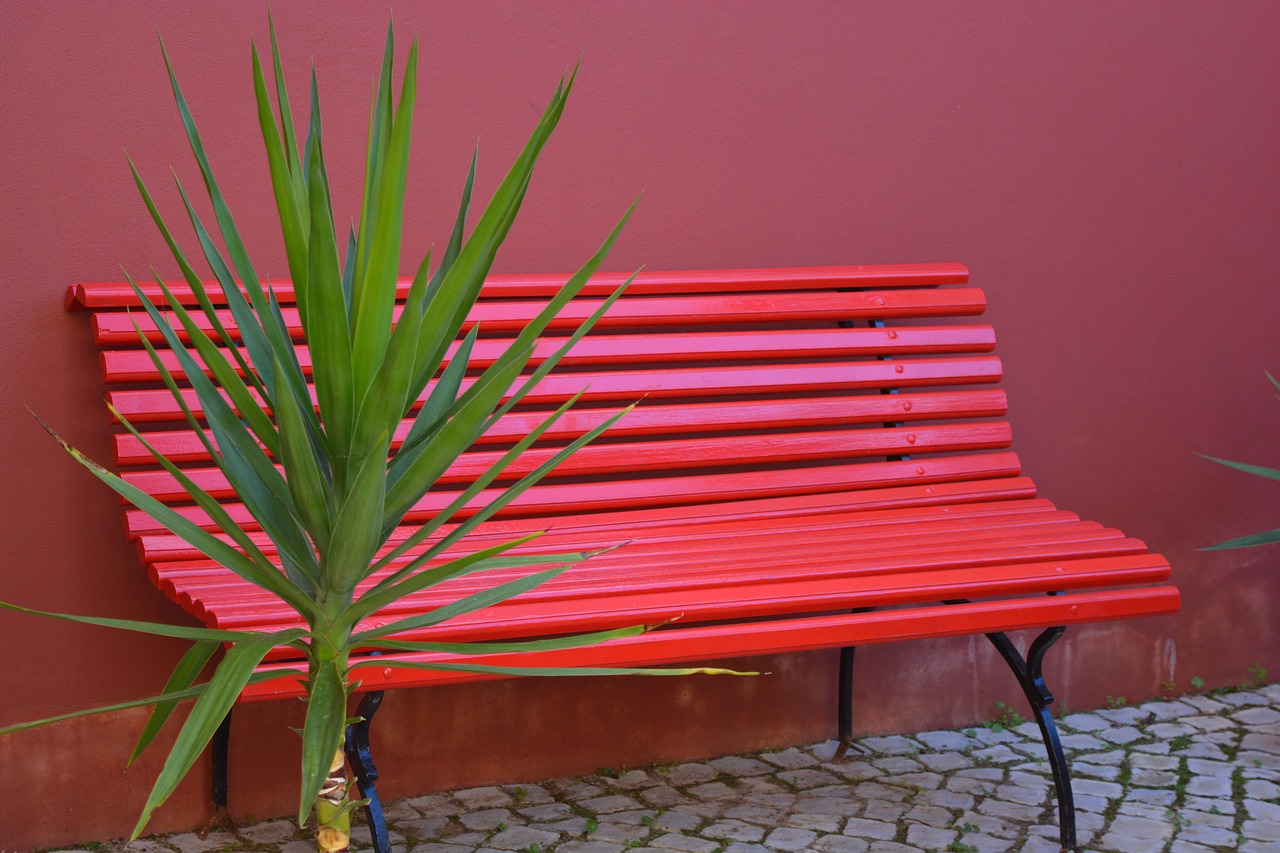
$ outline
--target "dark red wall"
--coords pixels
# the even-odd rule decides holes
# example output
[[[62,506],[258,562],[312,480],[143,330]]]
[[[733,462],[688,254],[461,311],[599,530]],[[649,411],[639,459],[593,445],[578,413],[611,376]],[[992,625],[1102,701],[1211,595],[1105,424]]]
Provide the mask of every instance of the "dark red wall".
[[[1277,257],[1280,205],[1280,8],[1272,3],[695,3],[641,3],[396,3],[400,37],[423,36],[422,89],[407,217],[416,253],[445,238],[472,145],[481,140],[481,197],[491,191],[566,67],[584,55],[582,78],[499,265],[502,271],[567,271],[585,258],[639,192],[645,199],[608,265],[616,270],[960,260],[988,292],[1006,366],[1017,450],[1048,498],[1145,539],[1172,559],[1186,600],[1180,617],[1073,630],[1047,662],[1056,693],[1072,710],[1158,694],[1161,681],[1238,683],[1253,664],[1279,669],[1277,550],[1202,554],[1195,549],[1229,536],[1280,525],[1276,486],[1195,458],[1194,451],[1277,464],[1275,402],[1263,369],[1279,371]],[[250,94],[248,40],[267,36],[261,2],[89,4],[65,1],[5,5],[0,70],[0,467],[0,597],[35,607],[164,620],[182,618],[146,581],[122,535],[115,499],[65,457],[25,411],[29,407],[100,459],[108,450],[86,319],[61,311],[68,283],[174,269],[133,191],[122,150],[127,148],[175,220],[180,212],[167,177],[171,164],[192,190],[199,186],[168,91],[155,33],[163,34],[261,273],[284,274]],[[391,797],[447,785],[530,778],[829,736],[832,655],[807,654],[759,663],[774,675],[753,681],[512,682],[389,697],[377,741]],[[141,713],[128,712],[0,739],[0,845],[10,849],[117,836],[130,829],[156,764],[122,771]],[[3,614],[0,721],[17,721],[158,690],[179,646]],[[369,94],[390,4],[276,4],[289,81],[301,106],[310,62],[319,69],[339,211],[355,215]],[[1017,688],[982,641],[952,640],[870,649],[860,658],[858,728],[902,731],[985,718]],[[291,810],[295,746],[285,728],[293,707],[245,708],[233,750],[233,810],[262,817]],[[192,827],[206,818],[204,766],[154,820],[153,829]]]

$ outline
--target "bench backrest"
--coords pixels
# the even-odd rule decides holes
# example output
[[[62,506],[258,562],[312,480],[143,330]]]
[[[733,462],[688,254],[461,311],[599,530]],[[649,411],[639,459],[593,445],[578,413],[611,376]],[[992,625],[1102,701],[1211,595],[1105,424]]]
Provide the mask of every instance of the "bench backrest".
[[[989,387],[1002,377],[992,329],[973,320],[986,308],[982,291],[966,286],[968,271],[958,264],[696,272],[642,273],[594,330],[519,408],[506,417],[450,470],[409,519],[424,518],[445,505],[499,454],[572,394],[588,388],[579,405],[509,472],[513,478],[526,473],[562,445],[634,401],[642,402],[600,440],[584,449],[505,511],[507,517],[538,518],[603,510],[633,510],[767,498],[819,499],[829,493],[876,489],[880,506],[893,504],[893,495],[919,502],[954,491],[952,485],[995,480],[1024,489],[1010,443],[1003,391]],[[233,515],[252,529],[252,520],[229,492],[138,342],[134,324],[159,340],[127,284],[82,284],[69,289],[68,307],[89,310],[111,402],[169,456],[188,466],[196,482],[226,501]],[[472,360],[482,365],[495,356],[566,278],[561,276],[492,276],[469,320],[482,328]],[[122,431],[115,436],[116,462],[131,482],[164,500],[185,507],[185,495],[133,437]],[[138,541],[145,562],[181,558],[187,549],[140,511],[126,512],[128,534]],[[544,354],[625,277],[599,274],[539,347]],[[274,283],[287,320],[298,336],[290,286]],[[181,511],[203,522],[202,512],[187,506]],[[304,345],[299,354],[304,367],[310,362]],[[200,414],[193,393],[187,403]]]

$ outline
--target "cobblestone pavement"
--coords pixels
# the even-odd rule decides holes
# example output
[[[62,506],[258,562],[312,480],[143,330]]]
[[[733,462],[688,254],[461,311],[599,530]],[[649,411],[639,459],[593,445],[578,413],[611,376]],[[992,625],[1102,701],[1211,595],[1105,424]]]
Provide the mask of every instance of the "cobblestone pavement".
[[[622,853],[629,850],[662,853],[792,853],[907,853],[912,850],[987,853],[1059,851],[1057,818],[1048,767],[1037,728],[1007,712],[1003,721],[973,728],[864,739],[841,761],[833,764],[834,742],[739,756],[531,783],[483,787],[427,795],[389,803],[387,810],[395,853]],[[1058,720],[1073,771],[1081,849],[1125,853],[1193,853],[1223,850],[1280,852],[1280,684],[1066,715]],[[310,853],[314,848],[289,820],[274,820],[198,839],[193,833],[152,838],[129,844],[99,844],[92,849],[144,853],[204,853],[211,850]],[[368,849],[368,829],[355,829],[356,849]]]

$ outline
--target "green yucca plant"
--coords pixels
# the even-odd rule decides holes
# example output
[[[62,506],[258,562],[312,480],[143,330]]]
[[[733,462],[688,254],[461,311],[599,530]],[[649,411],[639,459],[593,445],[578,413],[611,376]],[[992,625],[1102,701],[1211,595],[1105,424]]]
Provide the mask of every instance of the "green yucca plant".
[[[1208,546],[1203,550],[1214,550],[1240,548],[1272,544],[1280,541],[1280,528],[1235,538]],[[1244,463],[1198,454],[1204,458],[1241,471],[1273,480],[1280,480],[1280,470],[1269,467]],[[1268,372],[1267,377],[1275,388],[1280,392],[1280,382]],[[1280,400],[1280,393],[1276,396]]]
[[[476,329],[446,358],[523,200],[534,164],[563,110],[575,76],[563,78],[528,142],[465,240],[463,236],[476,165],[471,163],[455,228],[433,269],[430,252],[418,267],[398,322],[392,319],[403,236],[401,224],[415,95],[416,41],[409,51],[397,105],[393,105],[393,32],[389,31],[371,115],[363,201],[359,222],[340,253],[331,205],[314,71],[307,138],[299,148],[272,29],[275,111],[256,49],[252,52],[254,92],[296,300],[312,359],[315,404],[271,287],[261,285],[216,180],[166,52],[165,59],[180,115],[210,198],[225,257],[182,191],[186,214],[242,337],[238,342],[218,319],[211,295],[161,216],[136,168],[131,167],[141,196],[214,331],[207,335],[162,280],[165,312],[133,285],[200,401],[207,427],[184,406],[191,427],[279,554],[275,563],[215,500],[149,444],[151,451],[227,538],[206,531],[62,442],[68,453],[122,496],[231,572],[286,602],[307,626],[270,633],[239,632],[60,614],[41,615],[193,641],[160,695],[82,713],[155,705],[133,757],[150,743],[180,701],[196,700],[137,822],[134,838],[182,779],[246,685],[266,677],[254,670],[273,647],[291,646],[305,662],[306,705],[298,822],[316,813],[321,850],[346,850],[351,809],[341,750],[350,694],[362,662],[349,659],[352,648],[479,653],[559,648],[640,633],[641,627],[538,642],[458,645],[403,641],[396,636],[508,599],[544,582],[592,554],[507,555],[531,536],[439,564],[439,555],[610,425],[615,417],[586,433],[427,548],[424,543],[461,507],[487,487],[570,406],[566,403],[443,510],[393,548],[384,548],[391,533],[462,451],[529,391],[621,293],[621,288],[554,354],[523,379],[534,341],[602,263],[630,213],[502,356],[462,389]],[[454,577],[495,567],[552,566],[461,599],[436,611],[361,630],[362,620],[398,599]],[[455,664],[426,666],[511,674],[603,674],[635,670],[500,669]],[[394,429],[422,397],[422,405],[402,446],[392,449]],[[139,336],[179,403],[179,386],[151,344]],[[403,562],[356,597],[357,584],[395,562]],[[207,683],[197,678],[221,645],[227,649]],[[715,671],[699,668],[637,671],[671,675]],[[14,732],[76,714],[2,729]],[[185,332],[200,360],[191,355],[179,335]],[[10,610],[40,612],[3,603]]]

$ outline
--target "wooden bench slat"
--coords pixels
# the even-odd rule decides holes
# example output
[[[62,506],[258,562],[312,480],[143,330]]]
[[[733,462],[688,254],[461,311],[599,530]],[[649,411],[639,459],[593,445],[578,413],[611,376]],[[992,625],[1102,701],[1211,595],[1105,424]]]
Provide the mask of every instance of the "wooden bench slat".
[[[951,288],[939,290],[893,290],[838,294],[797,292],[655,297],[618,302],[596,324],[597,331],[643,327],[666,329],[681,326],[726,326],[828,321],[973,316],[983,313],[987,301],[978,288]],[[154,345],[164,340],[149,315],[143,312],[98,311],[90,323],[98,346],[137,346],[139,330]],[[465,332],[478,322],[483,332],[517,332],[536,316],[542,305],[530,300],[478,301],[461,330]],[[553,331],[573,330],[601,306],[603,299],[575,299],[547,327]],[[285,306],[280,312],[294,341],[303,339],[298,309]],[[237,342],[241,338],[230,310],[218,311],[219,321]],[[202,312],[194,317],[197,326],[212,337],[215,326]],[[185,330],[179,330],[181,341],[190,342]],[[402,308],[398,305],[392,315],[398,320]]]
[[[566,367],[662,364],[685,366],[708,361],[835,359],[868,356],[901,357],[906,355],[989,352],[995,347],[994,333],[989,326],[909,327],[797,331],[779,330],[718,332],[714,334],[591,335],[579,342],[560,362]],[[149,354],[142,350],[104,350],[101,363],[105,383],[156,382],[161,378]],[[475,369],[489,366],[511,346],[508,339],[479,339],[474,346],[470,363]],[[531,363],[536,365],[559,349],[564,341],[546,337],[534,346]],[[311,376],[311,358],[308,346],[299,344],[296,349],[304,375]],[[175,354],[163,349],[160,353],[162,364],[177,376],[181,366]],[[194,351],[188,351],[198,364],[203,363]],[[457,349],[456,343],[450,350],[450,357]],[[230,354],[224,350],[224,356],[232,362]]]
[[[1086,593],[1034,600],[979,602],[961,606],[944,606],[762,622],[745,632],[739,624],[660,631],[587,648],[521,655],[494,655],[481,658],[432,654],[402,654],[395,657],[421,663],[465,663],[516,666],[615,666],[654,665],[701,660],[722,660],[812,649],[841,647],[1069,624],[1175,613],[1180,602],[1176,588],[1152,587],[1138,590]],[[487,674],[399,669],[388,666],[357,669],[362,691],[490,679],[502,676]],[[247,687],[240,700],[247,702],[301,695],[304,688],[294,677],[267,680]],[[265,671],[292,672],[291,665],[264,666]]]
[[[769,585],[794,577],[817,581],[850,577],[911,574],[930,569],[951,571],[957,583],[965,582],[971,570],[1000,565],[1052,560],[1064,562],[1108,556],[1141,555],[1146,546],[1113,530],[1099,528],[1093,531],[1070,530],[1006,535],[997,543],[973,537],[942,538],[913,549],[908,542],[849,555],[835,541],[809,547],[799,540],[779,542],[788,552],[773,557],[741,548],[711,552],[702,559],[640,553],[599,566],[580,565],[521,598],[527,602],[625,595],[654,590],[699,590],[713,598],[722,587],[750,583]],[[170,598],[202,620],[226,628],[236,616],[249,616],[248,626],[276,630],[297,624],[297,614],[235,578],[169,578],[158,584]],[[435,608],[457,597],[488,588],[483,581],[498,583],[524,576],[528,571],[509,570],[486,577],[451,582],[438,590],[409,597],[380,611],[380,619],[400,618]]]
[[[589,571],[612,572],[615,565],[658,559],[684,560],[696,549],[708,566],[728,555],[762,549],[767,543],[799,540],[806,553],[823,551],[843,554],[851,559],[908,547],[935,547],[943,541],[983,541],[994,544],[1002,533],[1014,535],[1039,535],[1047,530],[1060,537],[1065,528],[1075,542],[1078,532],[1098,533],[1104,529],[1095,522],[1083,521],[1073,513],[1049,509],[1034,512],[976,513],[967,515],[923,516],[907,519],[888,518],[876,523],[857,524],[860,520],[832,514],[776,519],[766,523],[744,521],[730,525],[689,523],[680,528],[662,528],[637,534],[613,554],[603,554],[574,571],[575,582],[582,582]],[[253,596],[264,594],[188,546],[174,552],[152,551],[150,562],[153,582],[244,590]],[[506,552],[510,555],[601,550],[618,545],[616,532],[584,527],[569,531],[550,530],[540,538]],[[400,557],[368,579],[366,587],[408,562],[411,557]],[[447,585],[447,590],[470,589],[473,583],[487,584],[494,575],[486,572],[481,580],[454,580]],[[489,545],[512,541],[509,536],[476,538]],[[430,563],[436,567],[455,556],[447,552]],[[515,568],[503,576],[519,576],[523,571]],[[848,544],[856,536],[856,545]]]
[[[596,483],[541,483],[518,497],[503,512],[508,515],[557,515],[588,511],[794,495],[893,485],[910,479],[922,485],[965,479],[986,479],[997,476],[1014,476],[1021,472],[1017,457],[1011,452],[980,453],[964,456],[790,469],[741,471],[662,478],[620,480],[604,490]],[[422,522],[449,504],[457,494],[434,490],[405,515],[408,522]],[[129,538],[161,531],[161,526],[140,510],[126,509],[126,527]],[[257,525],[241,503],[226,503],[229,516],[246,529],[257,529]],[[478,511],[499,496],[493,488],[482,491],[460,513],[461,518]],[[201,526],[212,526],[209,517],[196,507],[178,507],[178,512]]]
[[[890,428],[791,433],[599,443],[582,449],[556,469],[557,476],[586,476],[724,467],[757,463],[782,464],[860,457],[985,450],[1009,447],[1011,437],[1008,425],[1002,422],[969,424],[919,425],[909,430]],[[467,452],[436,481],[439,486],[468,484],[484,474],[503,456],[503,450]],[[157,499],[166,502],[187,500],[185,489],[168,471],[126,471],[124,479]],[[183,473],[217,499],[236,497],[222,471],[212,467],[190,468]],[[499,481],[512,482],[552,459],[559,449],[534,447],[507,468]]]
[[[928,419],[994,418],[1007,413],[1005,393],[997,389],[970,390],[766,400],[734,400],[670,405],[646,401],[609,429],[609,438],[673,435],[729,430],[797,429],[866,423],[913,422]],[[194,433],[188,430],[149,430],[146,440],[176,463],[209,462],[209,455]],[[565,441],[581,435],[623,410],[620,405],[571,409],[544,436],[545,441]],[[546,411],[508,413],[476,443],[482,445],[512,443],[528,434],[546,418]],[[133,434],[127,432],[114,434],[116,464],[122,466],[155,465],[153,457]],[[399,449],[411,426],[407,421],[400,426],[393,440],[393,448]]]
[[[647,542],[675,542],[741,535],[756,529],[762,522],[773,528],[792,530],[825,529],[837,526],[854,534],[871,527],[888,530],[903,529],[909,525],[933,524],[950,525],[980,524],[990,517],[1005,519],[1034,519],[1043,515],[1078,516],[1060,511],[1048,500],[1010,495],[1006,500],[984,501],[985,493],[958,493],[956,497],[976,500],[939,505],[920,502],[885,509],[843,506],[845,494],[829,493],[800,498],[770,499],[657,510],[623,511],[546,519],[528,518],[485,522],[468,535],[466,541],[487,546],[539,531],[539,549],[591,536],[611,537],[609,544],[615,544],[620,530],[629,540],[640,536]],[[170,533],[141,536],[136,543],[142,560],[147,566],[158,561],[201,561],[204,557],[184,540]],[[259,531],[248,535],[265,554],[275,554],[275,545]],[[419,553],[454,530],[455,525],[448,524],[410,553]],[[383,553],[402,543],[414,528],[402,527],[392,533]],[[960,483],[951,486],[964,487],[984,484]],[[217,536],[230,544],[224,533]],[[871,490],[858,496],[876,494]]]
[[[980,355],[943,358],[918,358],[890,361],[718,366],[683,371],[640,369],[621,371],[587,371],[549,375],[525,398],[528,405],[557,405],[587,388],[586,402],[605,401],[634,402],[641,399],[662,400],[707,397],[711,395],[738,395],[803,394],[995,383],[1002,378],[1002,366],[997,356]],[[108,399],[129,421],[141,424],[182,420],[182,412],[166,389],[143,389],[108,392]],[[199,418],[204,413],[192,389],[183,389],[183,400]],[[426,398],[434,385],[429,385],[422,397]]]
[[[968,281],[969,271],[962,264],[904,264],[889,266],[868,266],[860,265],[767,269],[671,271],[640,271],[628,291],[635,295],[832,289],[935,286],[946,284],[962,284]],[[569,274],[492,274],[486,280],[481,297],[550,297],[560,290],[569,278]],[[127,282],[94,282],[70,285],[66,295],[67,310],[140,307],[141,303]],[[601,296],[610,294],[630,276],[625,273],[598,273],[586,284],[582,296]],[[294,303],[292,283],[285,281],[269,281],[281,305]],[[195,300],[186,284],[174,282],[169,286],[185,305],[195,305]],[[141,289],[154,301],[163,297],[155,283],[140,282]],[[215,304],[225,304],[216,283],[204,282]],[[410,278],[401,278],[397,286],[398,299],[407,297]]]
[[[713,588],[682,589],[677,586],[581,597],[531,600],[522,598],[495,606],[486,612],[466,614],[441,625],[404,633],[403,638],[419,641],[456,642],[493,641],[671,623],[680,629],[702,622],[856,609],[863,606],[892,607],[966,598],[1025,597],[1032,599],[1049,593],[1164,582],[1170,575],[1169,565],[1160,555],[1139,554],[1071,561],[1047,561],[984,566],[961,572],[934,569],[904,574],[889,574],[762,582],[745,579]],[[240,629],[279,630],[297,624],[287,619],[277,623],[234,622]],[[294,649],[282,648],[271,655],[276,660],[297,657]],[[391,622],[390,618],[367,620],[363,629]]]

